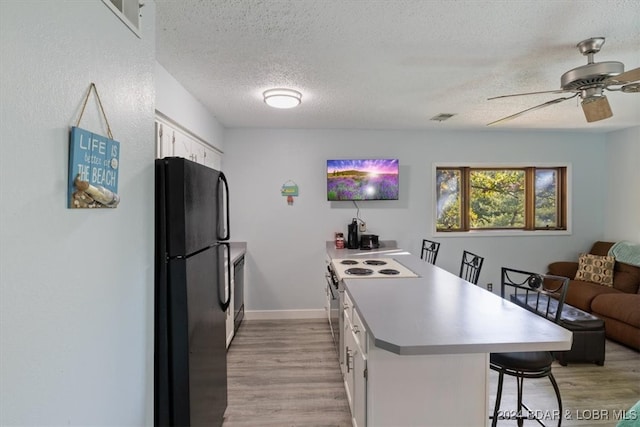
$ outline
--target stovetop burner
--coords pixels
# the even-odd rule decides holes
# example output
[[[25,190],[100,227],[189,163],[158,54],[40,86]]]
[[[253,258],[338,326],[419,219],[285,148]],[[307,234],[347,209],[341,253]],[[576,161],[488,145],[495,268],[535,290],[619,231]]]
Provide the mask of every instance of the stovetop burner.
[[[373,270],[365,268],[361,268],[355,267],[357,268],[350,268],[346,270],[345,269],[345,273],[351,275],[364,276],[373,274],[374,272]]]
[[[365,279],[384,278],[388,279],[409,278],[420,277],[415,273],[405,266],[399,261],[393,258],[378,258],[371,255],[367,255],[361,258],[356,255],[353,256],[342,258],[336,258],[331,261],[330,269],[334,272],[338,280],[349,279]]]
[[[363,263],[367,265],[378,266],[386,265],[387,263],[387,262],[380,260],[365,260]]]

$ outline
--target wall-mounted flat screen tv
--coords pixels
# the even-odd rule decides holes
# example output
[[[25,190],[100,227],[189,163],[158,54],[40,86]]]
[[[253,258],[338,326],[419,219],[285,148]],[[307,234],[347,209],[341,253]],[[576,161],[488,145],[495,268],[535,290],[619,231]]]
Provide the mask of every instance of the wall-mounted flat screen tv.
[[[327,201],[386,200],[398,200],[399,194],[399,159],[340,159],[338,160],[327,160]]]

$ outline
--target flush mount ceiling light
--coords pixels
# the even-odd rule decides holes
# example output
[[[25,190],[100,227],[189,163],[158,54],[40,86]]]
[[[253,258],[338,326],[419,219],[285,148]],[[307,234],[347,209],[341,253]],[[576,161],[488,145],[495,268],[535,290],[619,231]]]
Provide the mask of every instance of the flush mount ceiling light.
[[[302,94],[297,91],[289,89],[270,89],[263,93],[264,98],[264,102],[271,107],[284,109],[291,108],[298,106],[301,102]]]

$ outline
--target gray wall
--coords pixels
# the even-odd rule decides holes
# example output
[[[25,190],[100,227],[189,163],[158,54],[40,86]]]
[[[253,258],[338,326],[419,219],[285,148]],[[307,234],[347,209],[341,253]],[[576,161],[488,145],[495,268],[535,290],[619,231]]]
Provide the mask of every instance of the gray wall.
[[[587,250],[593,241],[603,237],[607,183],[606,135],[564,132],[433,132],[333,130],[232,130],[225,132],[225,170],[231,186],[231,227],[233,239],[249,241],[246,301],[248,310],[277,310],[322,309],[324,276],[324,241],[332,240],[334,231],[346,231],[346,225],[357,212],[352,202],[326,202],[326,159],[361,157],[398,157],[400,161],[400,201],[359,202],[360,215],[368,224],[369,232],[379,234],[382,239],[396,239],[400,246],[417,254],[422,238],[432,236],[432,162],[569,162],[572,168],[573,233],[569,235],[518,237],[459,237],[437,236],[442,245],[437,265],[457,273],[462,250],[467,249],[487,256],[479,283],[497,282],[501,265],[544,271],[550,261],[575,258],[580,251]],[[280,193],[280,186],[291,178],[299,185],[300,195],[290,207]]]
[[[156,94],[155,105],[156,111],[188,130],[222,152],[224,151],[224,129],[213,115],[169,73],[157,61],[154,68],[155,76]]]
[[[611,133],[607,136],[608,140],[607,149],[607,195],[605,213],[605,237],[611,241],[628,240],[640,244],[640,170],[638,166],[640,162],[640,126],[634,128]]]
[[[153,379],[153,213],[155,2],[147,2],[142,10],[142,39],[137,38],[101,1],[48,2],[36,1],[1,1],[0,6],[1,126],[0,293],[0,425],[148,425],[152,423]],[[116,140],[121,142],[119,189],[121,204],[114,210],[71,210],[66,208],[69,127],[76,122],[83,98],[91,82],[95,82]],[[95,98],[91,98],[80,126],[106,136]]]

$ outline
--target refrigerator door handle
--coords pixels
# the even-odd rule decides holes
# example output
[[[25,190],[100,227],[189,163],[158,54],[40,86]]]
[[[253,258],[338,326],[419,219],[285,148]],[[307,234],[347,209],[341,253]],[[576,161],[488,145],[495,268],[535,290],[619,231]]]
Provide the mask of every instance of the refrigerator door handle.
[[[230,248],[230,244],[226,242],[219,242],[218,251],[222,248],[226,247],[227,255],[225,258],[226,270],[224,285],[226,289],[225,293],[226,295],[226,301],[223,301],[224,298],[220,299],[220,293],[218,290],[219,300],[219,304],[222,311],[226,311],[230,304],[231,296],[231,269]]]
[[[218,176],[216,195],[220,212],[218,212],[218,223],[217,227],[218,239],[224,241],[230,239],[229,218],[229,194],[228,183],[224,174],[221,171]],[[224,203],[221,203],[222,199],[220,192],[224,190]],[[226,228],[222,229],[222,224],[226,224]],[[221,218],[224,217],[224,220]]]

